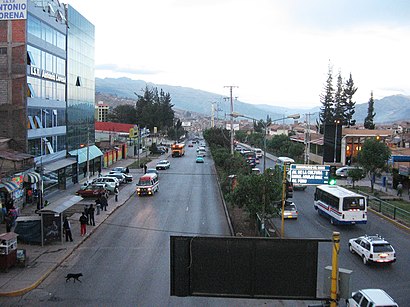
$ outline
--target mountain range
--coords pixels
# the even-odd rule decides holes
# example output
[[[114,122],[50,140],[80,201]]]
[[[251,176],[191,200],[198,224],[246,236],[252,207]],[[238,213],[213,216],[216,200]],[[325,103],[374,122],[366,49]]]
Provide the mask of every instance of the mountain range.
[[[187,87],[158,84],[149,83],[141,80],[134,80],[125,77],[121,78],[95,78],[96,95],[103,95],[106,99],[107,95],[126,100],[133,101],[137,100],[136,94],[142,95],[148,85],[149,88],[155,87],[169,93],[175,108],[183,110],[202,114],[206,116],[210,116],[212,111],[212,103],[215,103],[214,108],[214,117],[223,118],[230,113],[230,99],[222,95]],[[374,118],[374,123],[391,123],[410,120],[410,96],[398,95],[394,95],[385,97],[381,99],[375,99],[374,108],[376,114]],[[320,106],[308,109],[288,108],[263,104],[252,104],[234,100],[234,111],[253,118],[265,119],[268,114],[272,119],[279,118],[292,114],[300,113],[302,121],[307,113],[312,114],[310,120],[312,124],[316,119],[320,110]],[[364,120],[367,115],[368,102],[356,102],[354,118],[357,124],[363,124]]]

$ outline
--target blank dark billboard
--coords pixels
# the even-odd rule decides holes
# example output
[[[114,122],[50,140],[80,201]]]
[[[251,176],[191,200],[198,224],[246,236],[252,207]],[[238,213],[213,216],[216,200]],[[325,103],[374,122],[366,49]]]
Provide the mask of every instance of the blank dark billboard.
[[[249,238],[195,237],[171,236],[171,295],[178,296],[207,296],[230,297],[291,299],[316,299],[318,250],[318,243],[330,240],[301,239]]]

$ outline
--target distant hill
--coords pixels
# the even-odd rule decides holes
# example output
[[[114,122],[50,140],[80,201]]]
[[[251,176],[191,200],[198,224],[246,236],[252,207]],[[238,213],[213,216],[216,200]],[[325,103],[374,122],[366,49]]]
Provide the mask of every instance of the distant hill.
[[[137,99],[135,93],[142,94],[146,86],[151,87],[156,87],[170,93],[175,108],[191,112],[200,113],[209,116],[211,116],[212,102],[218,103],[218,112],[215,111],[215,117],[223,118],[225,115],[230,113],[230,102],[224,99],[225,96],[197,89],[185,87],[148,83],[141,80],[134,80],[127,78],[96,78],[96,93],[100,95],[110,95],[116,97],[117,100],[126,103]],[[375,123],[388,123],[400,121],[410,120],[410,96],[394,95],[375,100]],[[320,106],[309,109],[293,109],[282,107],[263,104],[248,104],[235,99],[234,104],[234,111],[251,117],[264,119],[268,115],[273,119],[296,113],[300,113],[303,119],[305,114],[310,113],[314,113],[320,111]],[[364,102],[357,102],[354,117],[358,123],[363,123],[364,119],[367,115],[368,101]],[[316,120],[317,113],[311,117],[311,124]]]

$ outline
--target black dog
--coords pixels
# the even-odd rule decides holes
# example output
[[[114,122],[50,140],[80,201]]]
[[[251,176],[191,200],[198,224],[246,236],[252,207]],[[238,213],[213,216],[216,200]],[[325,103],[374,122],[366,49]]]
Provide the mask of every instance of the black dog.
[[[70,273],[68,274],[67,274],[65,278],[66,278],[66,282],[72,278],[74,280],[74,284],[76,280],[80,282],[82,281],[79,278],[84,275],[81,273],[74,274]]]

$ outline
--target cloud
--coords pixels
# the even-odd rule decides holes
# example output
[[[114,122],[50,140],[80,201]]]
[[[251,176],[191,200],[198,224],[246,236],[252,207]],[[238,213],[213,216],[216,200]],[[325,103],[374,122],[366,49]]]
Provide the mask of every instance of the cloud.
[[[151,70],[142,68],[138,68],[126,67],[115,64],[100,64],[95,66],[95,69],[101,71],[110,71],[114,73],[121,74],[121,73],[135,75],[153,75],[161,73],[161,71]]]

